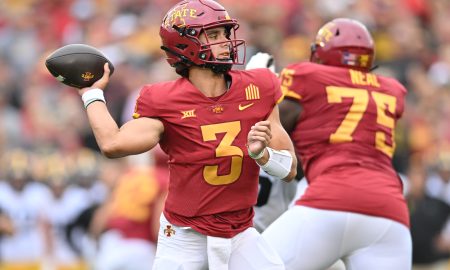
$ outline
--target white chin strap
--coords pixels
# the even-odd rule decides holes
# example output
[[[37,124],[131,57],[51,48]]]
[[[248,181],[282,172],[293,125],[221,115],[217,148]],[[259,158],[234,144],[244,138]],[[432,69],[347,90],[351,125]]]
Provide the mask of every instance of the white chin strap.
[[[292,161],[293,159],[289,151],[285,150],[276,150],[266,146],[269,156],[269,161],[265,164],[260,166],[265,172],[271,175],[280,179],[284,179],[287,175],[288,176],[291,170]]]

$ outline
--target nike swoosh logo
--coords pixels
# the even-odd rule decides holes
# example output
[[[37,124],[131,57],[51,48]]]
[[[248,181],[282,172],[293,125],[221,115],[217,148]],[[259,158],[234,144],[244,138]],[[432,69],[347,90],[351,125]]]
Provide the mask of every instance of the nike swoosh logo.
[[[254,103],[249,103],[251,104],[243,105],[239,104],[239,111],[242,111],[254,105]]]

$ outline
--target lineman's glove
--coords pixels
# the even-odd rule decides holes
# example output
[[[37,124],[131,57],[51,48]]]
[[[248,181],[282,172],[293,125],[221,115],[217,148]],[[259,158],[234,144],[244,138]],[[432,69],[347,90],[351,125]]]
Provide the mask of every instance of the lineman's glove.
[[[258,68],[267,68],[276,74],[275,69],[274,60],[273,56],[267,53],[259,52],[258,53],[252,56],[248,62],[245,68],[246,70]]]

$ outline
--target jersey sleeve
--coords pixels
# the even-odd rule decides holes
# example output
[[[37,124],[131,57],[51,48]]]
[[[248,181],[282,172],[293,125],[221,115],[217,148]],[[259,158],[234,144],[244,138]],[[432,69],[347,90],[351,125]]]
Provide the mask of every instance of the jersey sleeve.
[[[292,64],[283,69],[281,73],[280,72],[281,87],[286,98],[297,100],[297,101],[303,99],[308,94],[306,90],[312,88],[308,84],[311,77],[314,77],[317,70],[316,64],[308,62],[302,62],[300,63]]]
[[[157,117],[159,112],[157,104],[153,101],[155,100],[154,96],[155,92],[152,86],[148,85],[145,85],[141,90],[138,97],[137,96],[136,104],[134,109],[133,118],[135,119],[143,117]]]
[[[285,98],[293,99],[296,100],[300,100],[301,98],[301,85],[299,77],[297,70],[294,65],[290,65],[285,68],[281,71],[280,76],[281,87]]]
[[[281,88],[279,78],[273,72],[269,71],[274,91],[274,98],[275,104],[279,104],[283,99],[284,98],[284,94]]]

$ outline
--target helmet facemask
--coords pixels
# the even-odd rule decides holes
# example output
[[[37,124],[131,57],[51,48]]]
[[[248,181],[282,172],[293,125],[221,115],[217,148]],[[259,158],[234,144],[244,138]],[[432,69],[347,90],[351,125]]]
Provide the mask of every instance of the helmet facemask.
[[[199,54],[201,59],[206,63],[203,66],[210,69],[215,73],[219,74],[228,72],[232,68],[233,64],[242,64],[244,63],[239,61],[238,47],[244,44],[244,41],[236,39],[236,30],[240,27],[236,24],[237,25],[226,25],[225,28],[226,33],[227,41],[223,41],[215,42],[210,41],[206,32],[208,29],[212,29],[217,27],[213,27],[206,29],[204,29],[202,33],[206,34],[205,35],[206,42],[202,43]],[[227,58],[215,56],[212,52],[211,46],[219,46],[225,44],[228,48],[228,56]],[[233,38],[230,37],[233,36]]]

